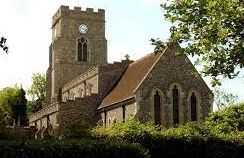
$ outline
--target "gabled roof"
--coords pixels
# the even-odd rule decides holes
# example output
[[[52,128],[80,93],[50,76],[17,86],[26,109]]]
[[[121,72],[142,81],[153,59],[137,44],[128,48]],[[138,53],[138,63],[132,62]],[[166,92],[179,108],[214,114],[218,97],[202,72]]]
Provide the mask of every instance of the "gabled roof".
[[[125,72],[122,76],[118,83],[115,87],[103,100],[98,109],[101,109],[109,106],[114,104],[128,99],[133,97],[137,89],[142,82],[151,70],[155,64],[161,53],[157,53],[157,56],[155,53],[151,53],[140,59],[130,64]]]

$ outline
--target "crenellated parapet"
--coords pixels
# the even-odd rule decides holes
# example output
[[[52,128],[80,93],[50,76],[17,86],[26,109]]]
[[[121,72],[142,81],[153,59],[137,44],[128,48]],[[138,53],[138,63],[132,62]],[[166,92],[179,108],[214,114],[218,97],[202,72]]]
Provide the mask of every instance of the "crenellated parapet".
[[[103,9],[99,9],[96,11],[92,8],[87,8],[84,10],[80,7],[75,6],[73,9],[68,6],[66,6],[62,5],[57,11],[52,18],[53,22],[52,21],[52,26],[53,26],[58,22],[61,17],[77,18],[84,17],[93,18],[95,20],[104,20],[105,22],[105,10]]]
[[[98,74],[98,67],[96,66],[89,69],[89,70],[83,73],[66,84],[64,86],[62,89],[62,93],[64,93],[69,90],[75,87],[85,81],[93,77]]]
[[[30,124],[31,123],[37,120],[42,118],[43,116],[48,115],[49,115],[58,111],[59,109],[60,103],[56,102],[56,103],[51,104],[43,108],[37,112],[31,115],[29,119]]]

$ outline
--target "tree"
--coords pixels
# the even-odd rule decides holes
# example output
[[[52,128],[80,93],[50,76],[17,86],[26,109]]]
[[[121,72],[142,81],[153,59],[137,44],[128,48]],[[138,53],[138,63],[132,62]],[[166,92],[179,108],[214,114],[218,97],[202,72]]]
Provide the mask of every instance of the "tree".
[[[13,108],[17,103],[17,98],[19,89],[16,85],[13,87],[9,87],[3,88],[0,92],[0,107],[2,110],[3,116],[6,123],[6,124],[11,125],[13,124],[13,116],[14,116],[13,112]]]
[[[26,124],[26,103],[27,101],[25,97],[25,92],[23,89],[16,86],[12,87],[8,87],[4,88],[0,91],[0,107],[2,115],[1,116],[4,120],[5,123],[9,125],[17,124],[24,125]]]
[[[8,46],[6,46],[6,43],[7,39],[3,37],[1,37],[0,40],[0,48],[2,48],[7,54],[8,52]]]
[[[28,108],[29,114],[34,113],[38,111],[42,108],[42,104],[45,99],[46,95],[45,86],[46,88],[46,78],[44,74],[36,73],[32,75],[32,83],[31,88],[27,91],[28,95],[30,95],[32,100],[28,102]]]
[[[218,88],[215,88],[214,92],[213,90],[214,94],[214,99],[218,109],[220,110],[228,106],[233,105],[235,104],[238,99],[238,96],[236,95],[230,94],[232,93],[227,93],[227,92]]]
[[[27,123],[27,113],[26,115],[27,109],[27,100],[25,96],[25,92],[22,88],[18,90],[16,99],[16,103],[13,107],[12,109],[13,111],[13,116],[14,124],[17,125],[26,125]]]
[[[244,32],[243,28],[244,24],[244,0],[172,0],[161,5],[165,12],[164,17],[176,26],[170,37],[170,41],[181,43],[184,43],[185,47],[181,48],[179,52],[198,57],[198,61],[204,63],[203,73],[212,77],[213,80],[212,85],[220,84],[219,79],[222,77],[227,77],[231,79],[237,76],[242,69],[244,65]],[[164,46],[162,43],[155,43],[155,41],[151,41],[158,46],[160,44]]]

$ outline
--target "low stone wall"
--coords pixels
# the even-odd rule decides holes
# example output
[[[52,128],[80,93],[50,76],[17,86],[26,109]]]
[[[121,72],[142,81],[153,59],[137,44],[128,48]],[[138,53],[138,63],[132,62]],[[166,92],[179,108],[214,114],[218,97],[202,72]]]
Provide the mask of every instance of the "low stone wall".
[[[36,128],[32,126],[26,126],[28,127],[20,126],[10,126],[12,127],[7,127],[7,136],[11,139],[34,139],[35,137]]]

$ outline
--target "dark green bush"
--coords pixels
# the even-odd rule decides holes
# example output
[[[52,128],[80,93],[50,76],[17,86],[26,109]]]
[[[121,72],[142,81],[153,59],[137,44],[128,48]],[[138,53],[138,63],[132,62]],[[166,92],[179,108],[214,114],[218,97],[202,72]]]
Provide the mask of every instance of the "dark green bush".
[[[130,158],[134,158],[136,157],[141,158],[145,158],[149,157],[147,151],[138,144],[130,144],[125,142],[111,141],[106,140],[102,141],[91,140],[85,139],[80,140],[71,140],[59,141],[55,140],[43,141],[0,141],[0,154],[1,158],[33,158],[31,157],[38,158],[61,158],[65,157],[72,158],[82,157],[89,158],[124,158],[122,157]]]
[[[6,127],[6,122],[4,117],[4,113],[2,109],[1,108],[0,106],[0,139],[6,138],[7,134]]]
[[[78,122],[76,123],[75,123],[68,127],[66,129],[62,134],[62,137],[69,138],[86,138],[91,136],[91,126],[90,126],[87,124],[82,122]]]
[[[244,132],[233,132],[225,133],[220,131],[216,132],[214,128],[212,130],[212,125],[205,122],[198,123],[192,122],[183,125],[176,128],[172,128],[165,130],[159,130],[149,123],[145,124],[140,123],[134,120],[130,120],[123,123],[117,123],[112,126],[107,128],[99,127],[92,130],[93,137],[104,140],[104,139],[121,140],[127,141],[133,143],[139,143],[145,148],[149,150],[149,154],[154,158],[179,158],[185,157],[204,158],[226,158],[228,157],[239,158],[244,151]]]
[[[227,133],[235,132],[244,131],[244,103],[239,103],[241,104],[234,105],[219,111],[211,113],[204,123],[210,130],[211,128],[211,132],[216,134]]]

